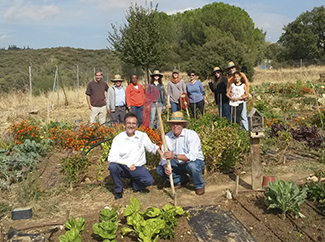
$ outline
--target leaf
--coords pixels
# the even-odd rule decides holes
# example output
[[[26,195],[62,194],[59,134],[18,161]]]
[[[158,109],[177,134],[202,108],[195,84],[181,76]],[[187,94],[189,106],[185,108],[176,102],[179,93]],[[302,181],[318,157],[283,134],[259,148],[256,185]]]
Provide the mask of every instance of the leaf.
[[[118,228],[118,222],[116,221],[110,221],[110,220],[105,222],[95,223],[93,226],[93,232],[98,235],[102,238],[105,239],[109,239],[111,240],[116,238],[116,232]]]
[[[114,209],[111,209],[113,210],[108,209],[104,209],[100,212],[99,216],[100,220],[104,222],[112,220],[110,221],[116,221],[118,216],[116,211],[118,210]]]
[[[124,211],[123,210],[123,214],[126,218],[127,217],[133,214],[134,213],[138,212],[140,210],[141,206],[138,200],[133,197],[133,194],[130,199],[131,205],[130,203]]]

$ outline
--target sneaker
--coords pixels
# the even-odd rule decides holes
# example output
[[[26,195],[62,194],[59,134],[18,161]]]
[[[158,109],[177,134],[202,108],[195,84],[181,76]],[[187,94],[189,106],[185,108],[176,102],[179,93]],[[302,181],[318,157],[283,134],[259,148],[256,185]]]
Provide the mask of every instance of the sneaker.
[[[114,195],[115,200],[120,199],[124,196],[123,195],[122,193],[115,193],[115,197]]]

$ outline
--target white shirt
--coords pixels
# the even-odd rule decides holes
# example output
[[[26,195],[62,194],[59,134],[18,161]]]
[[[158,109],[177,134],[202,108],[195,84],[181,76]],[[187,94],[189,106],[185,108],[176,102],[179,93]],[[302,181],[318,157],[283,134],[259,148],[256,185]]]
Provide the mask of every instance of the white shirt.
[[[114,138],[112,144],[108,157],[109,162],[117,163],[127,165],[129,168],[131,165],[140,166],[146,164],[145,150],[151,153],[156,154],[156,152],[159,147],[151,142],[151,141],[146,133],[136,130],[135,135],[131,137],[127,136],[126,131],[119,134]]]
[[[200,139],[196,132],[195,131],[184,128],[183,129],[181,133],[178,137],[175,137],[175,136],[172,131],[166,134],[166,141],[168,149],[169,150],[178,155],[178,154],[182,154],[186,156],[189,160],[189,162],[194,161],[198,159],[200,160],[204,160],[204,156],[201,147]],[[160,163],[160,165],[162,165],[166,164],[166,160],[162,159]],[[176,160],[177,163],[182,164],[186,162],[181,160]]]
[[[232,97],[234,98],[238,98],[245,94],[245,88],[244,90],[245,84],[242,83],[242,84],[238,86],[233,83],[231,85],[231,89]],[[238,106],[239,104],[245,102],[242,100],[234,101],[230,100],[229,103],[230,106]]]

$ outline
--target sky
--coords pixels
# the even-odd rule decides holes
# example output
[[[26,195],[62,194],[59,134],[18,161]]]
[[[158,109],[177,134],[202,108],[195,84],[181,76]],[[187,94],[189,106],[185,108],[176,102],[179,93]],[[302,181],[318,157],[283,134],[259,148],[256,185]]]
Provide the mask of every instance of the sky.
[[[107,40],[108,32],[112,31],[111,24],[121,26],[125,21],[125,14],[133,2],[144,7],[147,1],[143,0],[136,1],[122,0],[0,0],[0,48],[8,48],[9,45],[15,45],[21,48],[25,47],[36,49],[58,47],[67,47],[89,49],[104,49],[110,46]],[[276,42],[282,34],[282,30],[284,26],[293,21],[301,14],[307,11],[311,11],[315,7],[319,7],[325,4],[324,0],[238,0],[222,2],[239,7],[245,10],[251,17],[256,27],[266,32],[266,41]],[[159,1],[152,1],[154,7],[158,3],[158,10],[168,14],[172,14],[202,7],[207,4],[214,2],[209,0],[161,0]]]

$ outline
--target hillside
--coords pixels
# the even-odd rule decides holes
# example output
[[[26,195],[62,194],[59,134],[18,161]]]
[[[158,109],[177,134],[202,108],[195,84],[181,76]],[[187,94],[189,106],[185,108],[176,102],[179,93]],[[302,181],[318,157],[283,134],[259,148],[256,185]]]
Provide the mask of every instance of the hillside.
[[[0,92],[8,92],[11,90],[24,90],[29,84],[29,67],[31,65],[33,90],[36,92],[50,90],[53,84],[57,65],[59,69],[59,76],[63,82],[60,82],[65,86],[73,86],[76,84],[77,76],[77,64],[79,71],[79,81],[80,85],[87,83],[92,77],[94,72],[94,68],[103,70],[105,78],[112,73],[121,70],[121,64],[117,57],[108,49],[98,50],[94,50],[76,49],[68,47],[56,47],[58,48],[35,49],[1,50],[0,51]]]

